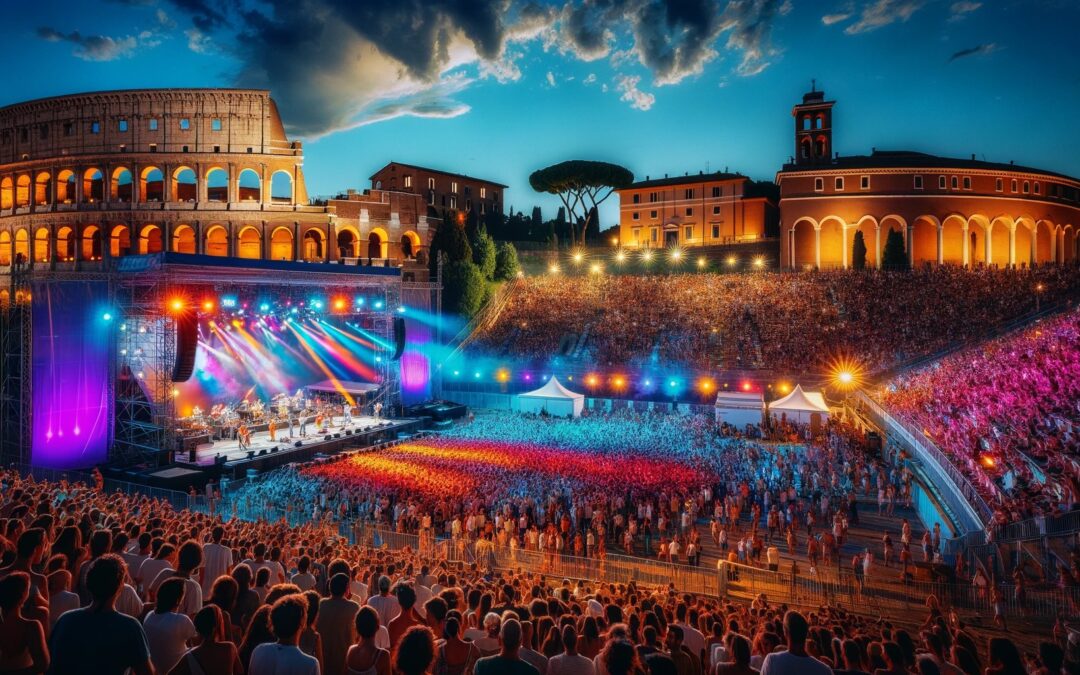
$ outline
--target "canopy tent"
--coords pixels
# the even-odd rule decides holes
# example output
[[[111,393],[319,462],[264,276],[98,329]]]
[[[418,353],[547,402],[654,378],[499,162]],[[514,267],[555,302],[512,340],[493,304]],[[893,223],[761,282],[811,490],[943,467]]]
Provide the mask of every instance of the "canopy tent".
[[[717,423],[726,423],[741,429],[748,424],[758,425],[762,423],[765,406],[763,393],[722,392],[717,395],[715,403],[715,419]]]
[[[768,409],[770,413],[778,418],[782,415],[789,421],[797,423],[813,423],[815,414],[819,423],[829,416],[829,408],[820,392],[806,392],[798,384],[793,391],[786,396],[769,404]]]
[[[579,417],[584,409],[584,394],[572,392],[559,383],[556,377],[552,376],[542,387],[533,391],[516,395],[517,407],[518,412],[538,414],[544,412],[552,416],[567,417]]]

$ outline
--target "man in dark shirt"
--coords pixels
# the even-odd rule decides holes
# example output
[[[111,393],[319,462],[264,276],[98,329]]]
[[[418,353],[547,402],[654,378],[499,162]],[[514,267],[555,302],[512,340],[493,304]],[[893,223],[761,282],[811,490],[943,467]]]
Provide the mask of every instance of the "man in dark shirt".
[[[146,636],[140,623],[135,619],[117,612],[114,605],[122,587],[126,572],[125,563],[116,554],[105,554],[90,564],[85,584],[93,600],[88,607],[68,611],[60,617],[53,629],[49,645],[52,660],[48,673],[52,675],[123,675],[129,667],[137,675],[152,675],[153,671]]]
[[[521,624],[518,620],[510,618],[502,622],[499,635],[500,653],[479,659],[474,666],[474,675],[540,675],[539,671],[532,665],[522,660],[519,655],[522,638],[522,629]]]

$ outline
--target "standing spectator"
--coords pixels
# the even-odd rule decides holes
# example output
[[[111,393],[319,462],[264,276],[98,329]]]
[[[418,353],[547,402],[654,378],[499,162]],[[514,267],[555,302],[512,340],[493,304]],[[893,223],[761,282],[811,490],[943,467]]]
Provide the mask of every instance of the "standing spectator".
[[[176,666],[167,675],[207,675],[216,674],[243,675],[244,671],[234,642],[224,640],[225,621],[221,611],[217,606],[209,605],[198,612],[195,616],[193,623],[200,640],[199,644],[185,653]],[[156,675],[165,675],[161,671]]]
[[[189,641],[196,635],[195,627],[187,615],[177,612],[185,593],[185,580],[176,577],[165,580],[158,589],[155,610],[146,616],[143,625],[150,651],[152,662],[157,673],[168,673],[177,663],[187,650]]]
[[[434,638],[430,630],[424,626],[413,626],[405,633],[393,655],[393,662],[394,668],[398,675],[427,675],[431,670],[435,657],[435,647]]]
[[[532,665],[522,660],[519,653],[521,645],[522,635],[521,623],[516,619],[511,618],[501,622],[499,630],[499,639],[500,651],[496,654],[482,658],[476,662],[474,670],[475,675],[540,675],[538,670]]]
[[[784,627],[789,649],[783,652],[767,654],[762,664],[761,675],[832,675],[832,669],[820,661],[810,656],[806,650],[806,640],[809,628],[807,621],[802,614],[794,610],[789,610],[784,617]]]
[[[248,675],[320,675],[319,663],[315,657],[303,653],[298,646],[300,635],[305,626],[307,614],[307,602],[302,595],[292,594],[278,599],[270,610],[270,622],[273,632],[277,639],[275,643],[260,644],[252,653]]]
[[[27,572],[17,571],[11,573],[0,581],[0,612],[3,616],[0,620],[0,672],[35,674],[43,673],[49,667],[50,657],[45,641],[44,629],[40,621],[24,618],[22,609],[29,596],[31,580]]]
[[[321,601],[316,622],[316,630],[322,636],[324,675],[342,675],[345,671],[346,656],[356,639],[355,621],[360,608],[357,603],[346,597],[349,591],[349,575],[340,572],[331,578],[329,584],[330,597]]]

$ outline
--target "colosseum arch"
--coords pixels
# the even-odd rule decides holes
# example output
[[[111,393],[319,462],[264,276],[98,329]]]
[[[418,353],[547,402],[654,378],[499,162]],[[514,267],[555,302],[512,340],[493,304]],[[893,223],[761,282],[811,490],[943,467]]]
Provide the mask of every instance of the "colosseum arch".
[[[1006,216],[998,216],[990,222],[989,243],[990,247],[989,256],[989,263],[1003,267],[1009,265],[1012,258],[1011,246],[1012,240],[1012,229],[1014,225],[1012,219]]]
[[[420,250],[422,245],[420,236],[415,232],[410,230],[403,233],[401,240],[401,251],[403,259],[414,258]]]
[[[146,224],[140,229],[138,251],[140,255],[160,253],[164,250],[164,235],[161,226],[154,224]]]
[[[7,266],[11,265],[12,257],[12,243],[11,234],[6,231],[0,231],[0,266]]]
[[[207,229],[204,239],[204,251],[206,255],[221,257],[227,256],[229,251],[228,240],[228,234],[226,228],[221,225],[214,225]]]
[[[851,229],[851,233],[848,238],[849,258],[849,267],[854,261],[854,240],[857,232],[861,231],[866,249],[866,258],[865,262],[866,268],[874,268],[879,267],[880,263],[878,255],[878,222],[871,216],[864,214]]]
[[[819,223],[819,267],[823,269],[836,268],[842,268],[845,263],[845,222],[837,216],[827,216]]]
[[[155,166],[146,166],[140,172],[140,180],[139,184],[140,194],[140,201],[145,202],[160,202],[164,201],[164,175],[161,169]]]
[[[61,171],[57,174],[56,191],[56,199],[58,203],[71,204],[75,202],[77,197],[76,178],[75,174],[71,169],[66,169]]]
[[[1036,222],[1035,249],[1035,254],[1034,261],[1039,264],[1055,261],[1055,228],[1054,224],[1046,220],[1040,220]]]
[[[811,138],[808,136],[804,136],[800,143],[800,151],[802,159],[808,159],[811,157],[813,150],[812,148],[813,144]]]
[[[249,259],[261,259],[262,255],[262,237],[258,229],[253,226],[249,225],[243,227],[237,235],[237,243],[236,256],[240,258]]]
[[[290,228],[283,226],[279,226],[272,232],[270,240],[270,259],[275,260],[282,260],[293,261],[295,256],[293,234]]]
[[[271,202],[279,204],[293,204],[293,182],[292,175],[286,171],[282,170],[274,173],[271,178]]]
[[[192,254],[196,253],[196,237],[194,228],[190,225],[186,224],[179,224],[173,228],[171,236],[171,251],[178,253],[183,253]]]
[[[810,218],[800,218],[791,226],[792,258],[792,267],[797,269],[812,268],[817,265],[816,252],[816,232],[818,228],[817,222]]]
[[[1024,265],[1031,266],[1035,258],[1035,235],[1036,223],[1031,217],[1021,216],[1015,220],[1014,249],[1014,263],[1018,266]]]
[[[134,192],[134,183],[131,171],[126,167],[118,167],[113,170],[110,178],[109,197],[109,201],[128,203],[133,200]]]
[[[118,224],[113,226],[110,232],[110,243],[109,248],[111,257],[117,258],[128,255],[131,251],[131,232],[129,228],[126,224]]]
[[[76,235],[73,227],[65,225],[57,229],[56,238],[56,259],[59,261],[68,262],[76,260],[77,246]]]
[[[28,230],[24,228],[20,228],[15,232],[14,241],[14,251],[13,255],[16,262],[29,262],[30,258],[30,243]]]
[[[82,178],[83,186],[83,190],[82,195],[84,203],[92,203],[104,201],[105,197],[105,179],[100,169],[92,167],[84,171]]]
[[[941,223],[941,262],[945,264],[962,265],[966,264],[964,241],[966,221],[960,214],[949,214]]]
[[[18,176],[16,183],[15,200],[16,207],[25,207],[30,205],[31,201],[31,177],[27,174],[23,174]]]
[[[229,175],[227,170],[221,167],[212,167],[205,173],[206,197],[207,201],[216,202],[227,202],[229,199]]]
[[[96,225],[88,225],[83,228],[81,239],[81,260],[88,261],[100,260],[102,257],[102,240],[101,229]]]
[[[51,177],[50,173],[46,171],[42,171],[37,174],[35,178],[33,201],[34,205],[44,206],[49,204],[51,200]]]
[[[1077,235],[1078,228],[1071,224],[1067,224],[1062,227],[1059,237],[1059,261],[1063,263],[1074,262],[1078,257],[1077,245],[1080,239]]]
[[[35,232],[34,238],[33,255],[33,261],[36,263],[42,263],[49,262],[50,256],[50,230],[46,227],[39,227]]]
[[[10,177],[4,177],[0,182],[0,209],[6,210],[13,208],[14,202],[14,180]]]
[[[246,168],[239,173],[238,180],[238,200],[241,202],[261,202],[261,196],[262,190],[261,181],[258,174],[254,169]]]
[[[350,226],[339,224],[337,226],[336,243],[339,258],[354,258],[359,257],[360,253],[359,251],[360,237],[358,230]]]
[[[989,234],[990,222],[988,217],[979,214],[968,217],[968,258],[969,264],[973,266],[987,263],[987,239]]]
[[[936,217],[928,215],[923,215],[914,219],[912,226],[912,234],[909,255],[913,267],[920,267],[926,264],[936,264],[938,260],[938,241],[940,225]]]
[[[304,233],[303,240],[303,257],[305,261],[312,262],[320,262],[324,260],[324,236],[322,232],[316,229],[309,229]]]
[[[175,169],[172,174],[171,181],[171,188],[170,192],[172,201],[177,202],[193,202],[198,199],[196,173],[192,168],[186,166],[182,166]]]
[[[890,231],[897,231],[901,234],[904,244],[905,253],[907,254],[909,247],[907,232],[907,221],[902,217],[895,214],[889,214],[882,217],[879,222],[879,260],[884,260],[884,251]]]
[[[389,237],[384,229],[380,228],[374,228],[369,232],[367,246],[367,258],[387,258]]]

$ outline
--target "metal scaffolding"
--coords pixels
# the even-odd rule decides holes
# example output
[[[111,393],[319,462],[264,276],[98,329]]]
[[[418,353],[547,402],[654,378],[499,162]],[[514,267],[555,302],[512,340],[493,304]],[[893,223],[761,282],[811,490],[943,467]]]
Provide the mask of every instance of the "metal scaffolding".
[[[30,371],[31,345],[31,319],[29,287],[24,274],[17,273],[1,278],[3,288],[9,291],[8,299],[0,307],[0,456],[5,464],[13,462],[27,463],[31,436],[31,394]]]

